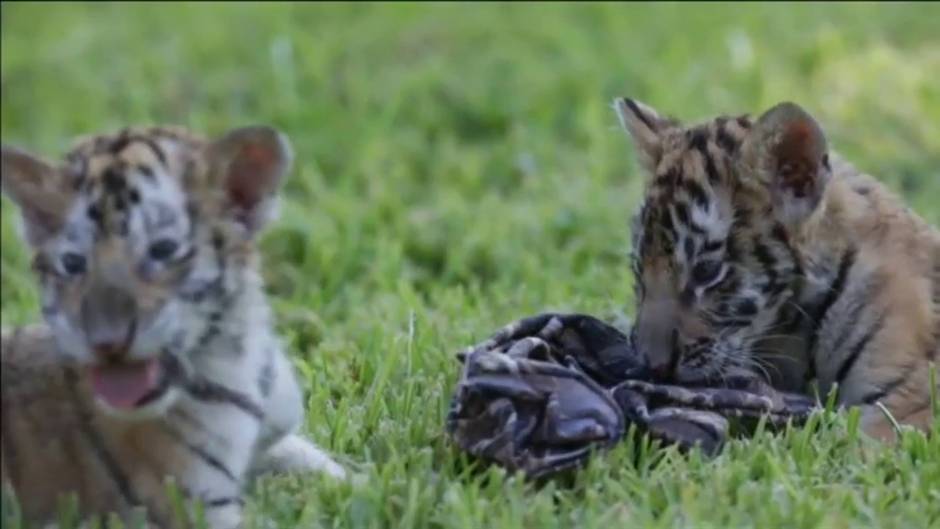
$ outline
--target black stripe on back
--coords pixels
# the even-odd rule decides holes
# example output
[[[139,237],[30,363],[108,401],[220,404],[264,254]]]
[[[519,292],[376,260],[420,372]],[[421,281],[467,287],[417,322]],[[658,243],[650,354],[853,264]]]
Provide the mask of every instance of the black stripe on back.
[[[870,298],[883,286],[881,281],[867,281],[861,289],[857,289],[853,300],[840,306],[838,320],[827,328],[827,333],[833,333],[838,330],[839,332],[830,344],[835,350],[829,352],[834,355],[837,351],[844,351],[852,337],[856,335],[855,330],[859,327],[865,311],[870,308]],[[886,314],[881,314],[874,322],[874,326],[882,326]],[[854,351],[854,347],[849,350]]]
[[[912,373],[917,369],[917,365],[915,364],[905,368],[898,377],[883,385],[879,389],[864,396],[861,401],[866,404],[873,404],[878,401],[883,399],[903,384],[909,380]]]
[[[836,381],[841,384],[851,371],[860,355],[865,349],[869,343],[874,337],[883,327],[886,315],[882,314],[876,321],[852,347],[848,356],[843,360],[842,364],[837,372]]]
[[[834,303],[839,299],[845,288],[846,282],[856,257],[856,250],[852,247],[844,253],[840,261],[839,268],[836,277],[830,286],[824,299],[813,314],[815,328],[808,345],[808,350],[811,355],[818,340],[820,330],[828,312]]]

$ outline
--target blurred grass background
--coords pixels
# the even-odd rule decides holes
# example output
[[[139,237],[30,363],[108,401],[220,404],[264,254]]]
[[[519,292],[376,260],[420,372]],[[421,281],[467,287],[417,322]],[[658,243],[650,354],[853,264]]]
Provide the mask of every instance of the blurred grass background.
[[[269,289],[309,395],[309,432],[369,478],[367,487],[320,483],[316,478],[271,480],[258,487],[251,508],[287,527],[591,527],[628,522],[638,527],[923,527],[940,523],[940,442],[913,437],[901,453],[872,449],[855,437],[851,420],[808,431],[738,443],[715,461],[678,457],[669,450],[634,458],[628,446],[592,463],[570,488],[558,484],[536,489],[493,469],[471,477],[442,435],[443,419],[458,367],[451,354],[513,318],[551,308],[607,315],[631,312],[627,222],[643,185],[609,103],[617,95],[633,96],[680,118],[693,121],[721,113],[758,113],[782,99],[797,101],[821,120],[836,150],[901,194],[930,222],[940,224],[940,4],[477,4],[241,4],[1,3],[0,95],[2,139],[53,157],[63,154],[74,136],[140,123],[177,123],[211,134],[253,122],[274,123],[292,138],[298,162],[287,188],[281,219],[263,240]],[[2,220],[2,321],[5,326],[38,319],[37,303],[26,252],[15,235],[15,211],[4,198]]]

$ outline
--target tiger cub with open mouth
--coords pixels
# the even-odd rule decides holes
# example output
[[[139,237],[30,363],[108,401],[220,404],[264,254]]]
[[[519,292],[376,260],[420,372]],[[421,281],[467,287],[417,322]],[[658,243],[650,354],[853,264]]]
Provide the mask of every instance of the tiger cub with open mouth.
[[[271,215],[278,189],[293,159],[285,136],[268,126],[237,129],[212,142],[180,128],[129,129],[80,141],[58,166],[16,148],[2,146],[2,188],[22,213],[24,238],[34,253],[33,267],[39,279],[44,323],[3,332],[2,345],[2,480],[6,492],[12,492],[28,521],[47,521],[55,516],[60,494],[76,493],[81,515],[115,512],[126,518],[144,508],[150,521],[162,527],[189,526],[174,517],[165,484],[171,478],[185,498],[201,501],[208,524],[214,529],[240,525],[246,477],[264,471],[317,470],[341,478],[345,470],[296,431],[304,417],[300,389],[272,326],[272,314],[263,290],[256,239]]]

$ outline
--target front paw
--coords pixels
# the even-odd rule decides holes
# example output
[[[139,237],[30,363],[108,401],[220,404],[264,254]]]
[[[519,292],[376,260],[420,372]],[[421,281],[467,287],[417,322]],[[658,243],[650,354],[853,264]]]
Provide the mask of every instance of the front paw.
[[[210,529],[241,529],[243,526],[242,508],[240,504],[233,503],[222,506],[217,506],[209,505],[205,506],[205,518],[206,526]]]
[[[332,459],[328,454],[320,449],[310,441],[298,434],[290,434],[273,444],[263,453],[259,457],[254,473],[258,474],[267,473],[291,473],[322,472],[336,479],[345,480],[347,476],[346,470]]]

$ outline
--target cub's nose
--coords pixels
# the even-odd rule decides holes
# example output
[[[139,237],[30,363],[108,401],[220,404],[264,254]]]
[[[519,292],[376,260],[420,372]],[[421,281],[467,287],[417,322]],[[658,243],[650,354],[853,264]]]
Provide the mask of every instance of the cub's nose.
[[[137,321],[137,305],[133,297],[125,291],[105,283],[98,283],[85,294],[81,309],[82,323],[89,348],[99,360],[113,362],[121,359],[128,354],[135,337]]]
[[[638,350],[645,361],[648,372],[657,380],[668,381],[674,374],[680,351],[676,338],[677,334],[676,330],[666,327],[662,327],[648,332],[640,331],[639,336]]]

